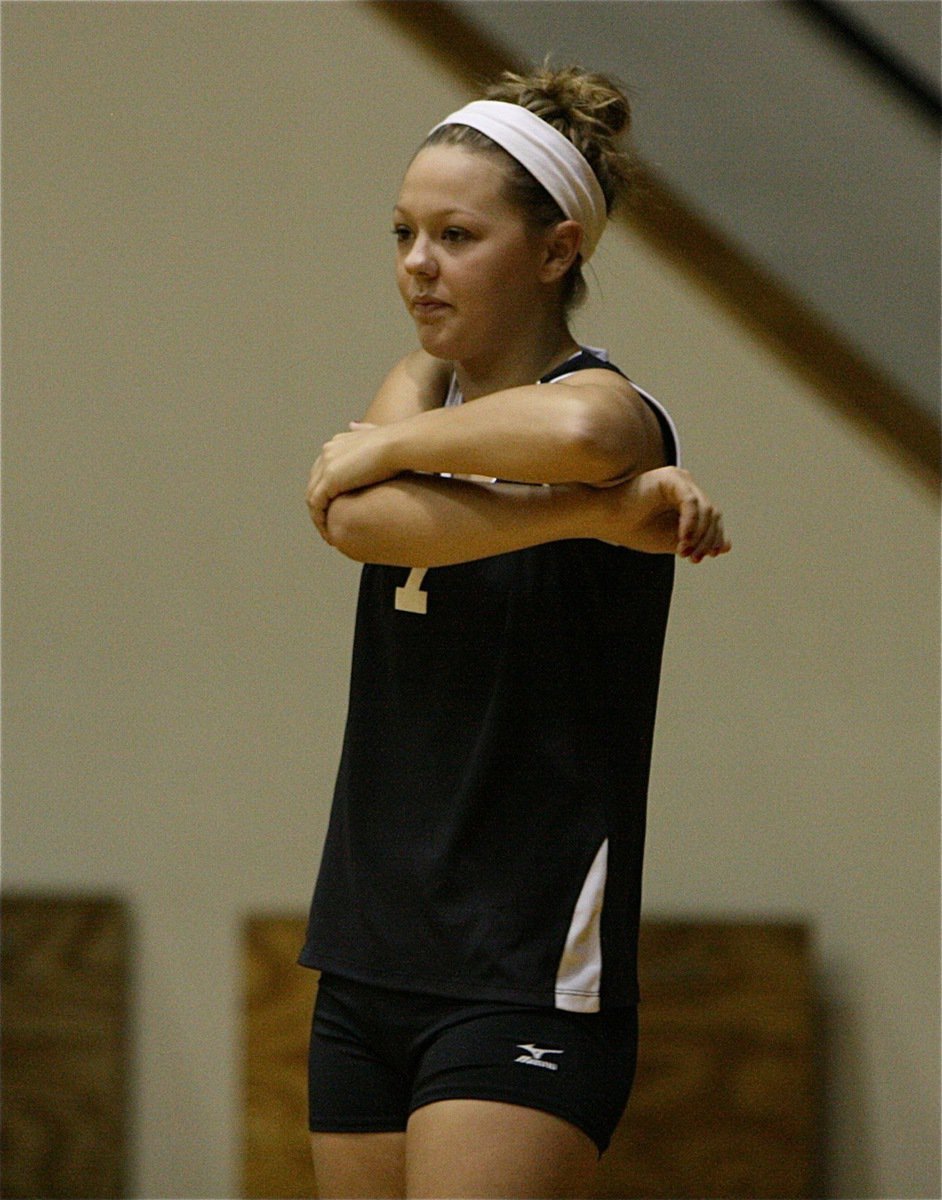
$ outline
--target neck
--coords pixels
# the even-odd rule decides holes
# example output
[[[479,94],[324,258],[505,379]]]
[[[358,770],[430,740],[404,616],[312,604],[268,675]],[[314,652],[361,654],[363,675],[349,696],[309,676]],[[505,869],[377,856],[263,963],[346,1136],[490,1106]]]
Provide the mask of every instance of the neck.
[[[499,357],[487,361],[467,360],[455,363],[457,381],[465,401],[517,386],[524,386],[536,383],[542,376],[578,351],[579,347],[565,324],[561,323],[538,331],[535,337],[531,332],[527,339],[501,350]]]

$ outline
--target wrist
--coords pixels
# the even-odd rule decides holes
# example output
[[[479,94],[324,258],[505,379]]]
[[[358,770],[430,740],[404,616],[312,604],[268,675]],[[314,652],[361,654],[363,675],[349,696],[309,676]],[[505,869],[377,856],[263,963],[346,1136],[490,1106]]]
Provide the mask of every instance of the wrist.
[[[441,407],[415,414],[392,426],[387,427],[383,448],[383,461],[391,476],[406,471],[427,474],[457,473],[460,469],[455,463],[456,450],[453,444],[453,434],[449,434],[449,419],[455,410],[447,413]]]
[[[561,539],[591,539],[608,540],[615,525],[611,504],[604,490],[580,483],[550,485],[542,489],[548,503],[552,506],[557,524],[556,538]]]
[[[408,425],[416,418],[410,418],[377,428],[378,440],[377,454],[383,478],[391,478],[406,470],[412,469],[406,461],[408,439],[403,436],[403,427]]]
[[[624,522],[618,495],[618,489],[614,487],[603,488],[580,484],[580,505],[582,512],[582,523],[587,531],[582,535],[606,541],[616,540],[616,534],[623,532]]]

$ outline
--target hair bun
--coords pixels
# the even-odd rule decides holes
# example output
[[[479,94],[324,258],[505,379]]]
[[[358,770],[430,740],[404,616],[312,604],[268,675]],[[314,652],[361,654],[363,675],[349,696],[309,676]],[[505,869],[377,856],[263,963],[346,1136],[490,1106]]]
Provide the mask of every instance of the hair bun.
[[[589,162],[599,179],[609,210],[631,185],[633,172],[630,158],[615,142],[630,130],[631,116],[630,103],[623,87],[611,78],[574,65],[555,68],[548,63],[526,74],[505,71],[497,82],[486,90],[485,98],[520,104],[548,122],[569,138]]]
[[[604,129],[609,137],[616,137],[629,130],[631,114],[628,99],[620,87],[607,77],[572,66],[555,70],[546,65],[540,71],[533,73],[531,89],[535,93],[542,92],[547,102],[554,105],[575,122],[584,122]]]

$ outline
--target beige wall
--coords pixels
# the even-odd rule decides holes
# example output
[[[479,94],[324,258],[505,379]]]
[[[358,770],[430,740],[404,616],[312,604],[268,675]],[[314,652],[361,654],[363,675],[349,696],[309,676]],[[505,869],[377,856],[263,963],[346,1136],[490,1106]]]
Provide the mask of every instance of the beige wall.
[[[306,907],[325,824],[342,723],[356,568],[322,549],[308,526],[301,490],[318,442],[360,411],[382,371],[411,340],[392,288],[387,227],[398,175],[419,135],[465,94],[357,4],[10,4],[3,9],[5,621],[4,886],[108,890],[129,897],[137,933],[134,1195],[203,1198],[235,1195],[238,1176],[238,922],[247,911]],[[579,326],[673,409],[691,466],[724,502],[736,548],[727,561],[679,569],[656,750],[646,897],[649,912],[801,916],[814,924],[827,1035],[831,1196],[938,1197],[938,517],[930,498],[636,241],[614,230],[595,263],[602,311],[587,310]]]

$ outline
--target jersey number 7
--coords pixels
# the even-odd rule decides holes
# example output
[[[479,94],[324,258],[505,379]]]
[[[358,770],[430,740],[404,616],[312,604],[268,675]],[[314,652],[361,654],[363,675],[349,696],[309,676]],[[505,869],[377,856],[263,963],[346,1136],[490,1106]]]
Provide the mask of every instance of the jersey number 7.
[[[404,586],[395,588],[395,608],[400,611],[409,612],[424,616],[427,612],[427,606],[428,594],[420,588],[428,568],[412,568]]]

